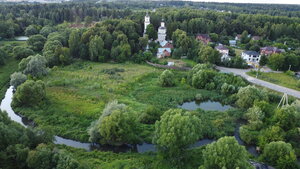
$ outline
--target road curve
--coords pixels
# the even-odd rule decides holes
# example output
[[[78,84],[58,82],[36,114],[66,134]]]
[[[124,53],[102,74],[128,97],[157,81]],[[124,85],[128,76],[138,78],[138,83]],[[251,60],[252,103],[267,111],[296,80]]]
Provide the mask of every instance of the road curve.
[[[216,66],[216,70],[217,69],[221,72],[228,73],[232,73],[236,75],[239,75],[243,77],[249,81],[251,83],[265,87],[282,93],[286,93],[291,96],[293,96],[299,99],[300,99],[300,91],[295,90],[281,86],[265,81],[252,77],[246,74],[246,72],[251,71],[248,69],[242,69],[228,68],[224,67]]]

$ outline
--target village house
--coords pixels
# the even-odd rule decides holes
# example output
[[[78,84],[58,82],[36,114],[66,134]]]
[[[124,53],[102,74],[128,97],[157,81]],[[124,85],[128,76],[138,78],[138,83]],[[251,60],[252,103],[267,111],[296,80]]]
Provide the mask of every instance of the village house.
[[[229,42],[230,46],[235,47],[237,43],[237,41],[235,40],[229,40]]]
[[[157,57],[158,59],[167,57],[171,56],[171,48],[158,48]]]
[[[236,41],[240,41],[241,39],[241,34],[237,34],[239,35],[236,35],[235,39]]]
[[[259,36],[253,36],[251,39],[255,41],[258,41],[262,38]]]
[[[207,34],[199,34],[196,36],[196,40],[203,42],[205,44],[207,44],[211,42],[212,41],[209,35]]]
[[[223,56],[221,56],[221,60],[223,61],[227,59],[230,59],[229,54],[229,49],[223,45],[219,45],[214,48]]]
[[[246,61],[248,65],[253,65],[253,66],[258,64],[260,60],[260,54],[258,52],[254,51],[243,51],[241,57],[242,55],[242,58]]]
[[[284,49],[280,49],[276,47],[266,46],[268,47],[264,47],[260,49],[260,55],[271,55],[277,53],[282,53],[286,51]]]

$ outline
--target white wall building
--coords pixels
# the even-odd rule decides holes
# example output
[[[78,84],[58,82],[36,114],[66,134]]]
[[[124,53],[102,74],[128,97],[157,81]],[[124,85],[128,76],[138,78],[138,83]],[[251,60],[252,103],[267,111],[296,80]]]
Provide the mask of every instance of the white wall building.
[[[166,32],[167,30],[165,26],[165,23],[162,19],[161,25],[158,29],[158,37],[157,41],[159,42],[166,41]]]
[[[260,58],[260,54],[258,52],[254,51],[245,51],[243,52],[242,53],[242,58],[246,61],[248,65],[254,65],[259,64]]]
[[[144,35],[146,32],[147,27],[150,23],[150,17],[148,13],[148,11],[145,17],[144,24]]]

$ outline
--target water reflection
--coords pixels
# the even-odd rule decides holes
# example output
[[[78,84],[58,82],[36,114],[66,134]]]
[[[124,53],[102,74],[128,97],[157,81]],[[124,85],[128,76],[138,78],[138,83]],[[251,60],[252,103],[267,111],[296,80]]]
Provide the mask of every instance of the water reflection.
[[[229,105],[223,105],[219,102],[211,101],[202,102],[192,101],[190,102],[186,102],[181,105],[177,106],[180,108],[188,110],[194,110],[201,109],[211,111],[225,111],[233,107]]]

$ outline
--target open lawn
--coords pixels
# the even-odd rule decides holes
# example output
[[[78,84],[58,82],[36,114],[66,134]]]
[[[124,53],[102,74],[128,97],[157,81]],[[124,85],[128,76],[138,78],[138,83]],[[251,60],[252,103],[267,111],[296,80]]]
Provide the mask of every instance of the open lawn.
[[[158,78],[163,70],[148,66],[128,63],[124,64],[118,64],[98,63],[81,61],[77,61],[71,65],[63,67],[54,67],[49,74],[43,79],[46,83],[47,101],[39,107],[31,108],[26,108],[18,107],[15,110],[35,121],[39,126],[48,127],[54,130],[55,134],[64,137],[87,142],[88,138],[87,130],[93,120],[98,119],[107,103],[115,99],[122,103],[126,104],[140,116],[144,111],[150,107],[156,107],[161,113],[171,108],[175,108],[184,101],[193,100],[196,94],[200,93],[204,98],[222,101],[226,98],[214,91],[201,90],[193,88],[186,84],[181,82],[181,78],[186,78],[187,72],[175,72],[177,83],[176,87],[167,88],[158,86]],[[141,136],[146,142],[151,142],[154,124],[141,124],[140,126],[142,129]],[[228,127],[231,128],[222,132],[227,134],[232,131],[233,127]],[[225,117],[216,114],[216,119],[222,119]],[[211,137],[218,137],[225,134],[218,134]],[[225,128],[230,124],[224,121]],[[235,119],[229,117],[231,124]],[[222,131],[224,128],[220,127]]]
[[[258,77],[259,79],[267,81],[278,85],[293,89],[300,91],[300,88],[298,87],[297,86],[297,80],[296,78],[291,76],[284,73],[270,73],[260,72],[259,76]],[[256,77],[256,73],[254,72],[248,72],[247,74],[251,76]]]
[[[16,71],[17,71],[18,67],[18,61],[15,61],[17,60],[11,58],[7,60],[5,65],[1,66],[0,67],[0,99],[2,99],[3,98],[6,91],[9,86],[10,76],[10,75]]]

